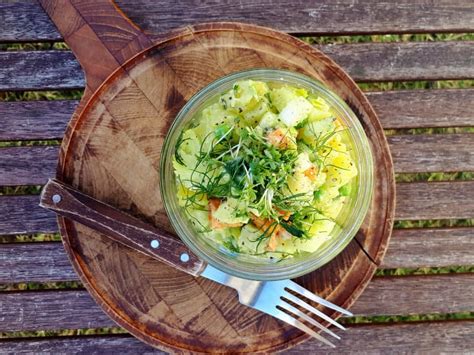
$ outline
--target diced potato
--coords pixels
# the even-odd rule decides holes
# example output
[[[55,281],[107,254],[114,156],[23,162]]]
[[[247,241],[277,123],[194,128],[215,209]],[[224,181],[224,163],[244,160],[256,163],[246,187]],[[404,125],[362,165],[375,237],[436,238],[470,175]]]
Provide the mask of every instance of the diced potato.
[[[288,127],[294,127],[307,118],[312,109],[312,105],[304,98],[300,96],[294,99],[287,103],[287,105],[283,108],[279,114],[279,117],[282,123],[283,123]]]

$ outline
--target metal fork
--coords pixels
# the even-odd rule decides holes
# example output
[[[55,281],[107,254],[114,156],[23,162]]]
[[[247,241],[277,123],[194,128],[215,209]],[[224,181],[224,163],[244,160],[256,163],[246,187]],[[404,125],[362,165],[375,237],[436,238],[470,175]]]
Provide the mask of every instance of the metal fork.
[[[313,316],[317,316],[345,331],[345,328],[334,320],[305,301],[303,297],[346,315],[352,316],[352,313],[320,297],[301,286],[291,280],[269,281],[255,281],[232,276],[217,269],[208,264],[200,275],[226,286],[233,288],[237,291],[240,303],[268,314],[285,322],[299,329],[331,347],[335,347],[335,345],[323,337],[298,319],[299,318],[316,327],[339,340],[341,338],[312,317],[293,306],[290,302],[298,305],[310,312]]]
[[[226,286],[234,288],[238,293],[240,303],[258,310],[281,320],[301,330],[331,347],[336,346],[303,322],[316,327],[339,340],[341,338],[313,318],[316,316],[343,330],[344,327],[305,300],[305,298],[346,315],[353,316],[350,312],[318,296],[290,280],[270,281],[254,281],[233,276],[219,270],[201,260],[179,240],[164,231],[146,223],[111,206],[97,200],[57,180],[50,180],[43,189],[40,200],[40,206],[52,210],[61,215],[95,229],[109,238],[194,276],[202,276]],[[302,307],[311,314],[311,316],[297,308],[295,305]]]

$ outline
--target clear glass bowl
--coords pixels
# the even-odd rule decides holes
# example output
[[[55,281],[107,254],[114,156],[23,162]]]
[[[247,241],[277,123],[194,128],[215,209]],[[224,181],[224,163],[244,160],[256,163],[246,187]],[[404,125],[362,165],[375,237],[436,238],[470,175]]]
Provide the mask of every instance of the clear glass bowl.
[[[161,160],[161,191],[167,213],[174,229],[185,244],[197,255],[211,265],[229,274],[244,278],[256,280],[273,280],[294,278],[310,272],[322,266],[337,256],[352,239],[360,227],[370,205],[373,186],[373,163],[370,145],[363,129],[357,117],[344,101],[318,81],[309,77],[289,71],[269,69],[256,69],[235,73],[218,79],[195,94],[180,111],[170,129],[165,140]],[[336,115],[348,128],[346,138],[352,146],[351,154],[357,165],[358,175],[352,180],[351,193],[347,203],[337,218],[339,228],[335,227],[331,233],[332,238],[322,245],[318,251],[275,262],[269,259],[259,258],[232,252],[196,232],[185,215],[182,207],[178,205],[176,180],[172,163],[175,146],[181,132],[188,127],[196,114],[224,92],[231,89],[235,82],[248,79],[284,83],[305,89],[325,99],[331,106]]]

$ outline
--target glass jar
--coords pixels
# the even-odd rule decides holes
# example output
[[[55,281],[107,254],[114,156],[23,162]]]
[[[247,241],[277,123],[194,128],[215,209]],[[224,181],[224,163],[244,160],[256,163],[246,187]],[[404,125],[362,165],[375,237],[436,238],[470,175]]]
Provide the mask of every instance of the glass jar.
[[[352,239],[360,228],[370,204],[373,187],[373,163],[370,145],[363,129],[357,117],[344,101],[318,81],[304,75],[284,70],[266,69],[254,69],[231,74],[214,81],[192,97],[181,110],[170,128],[164,143],[161,159],[161,191],[166,211],[173,227],[180,238],[195,254],[211,265],[231,275],[254,280],[273,280],[294,278],[310,272],[322,266],[337,256]],[[196,231],[178,203],[176,179],[172,163],[178,138],[183,130],[187,129],[198,113],[223,93],[231,89],[235,82],[249,79],[267,82],[280,83],[302,88],[324,99],[347,128],[344,139],[351,145],[350,153],[357,166],[358,175],[353,179],[348,201],[337,217],[337,226],[331,232],[331,238],[314,253],[306,253],[276,262],[268,258],[261,258],[233,252],[201,235]]]

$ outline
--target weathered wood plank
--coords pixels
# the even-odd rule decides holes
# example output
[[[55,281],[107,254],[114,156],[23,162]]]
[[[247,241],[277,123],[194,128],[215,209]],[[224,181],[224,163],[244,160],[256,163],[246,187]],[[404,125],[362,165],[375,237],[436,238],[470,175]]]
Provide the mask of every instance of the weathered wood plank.
[[[317,47],[330,56],[347,71],[356,81],[422,80],[474,78],[474,46],[472,41],[448,41],[450,42],[402,43],[374,43],[327,45]],[[70,51],[49,51],[38,51],[0,52],[0,77],[4,78],[0,83],[0,90],[37,90],[82,88],[84,84],[84,77],[80,67]]]
[[[342,339],[336,342],[337,348],[332,351],[316,340],[309,340],[281,354],[297,354],[321,352],[327,354],[355,353],[374,354],[387,353],[387,348],[392,353],[413,353],[414,351],[422,353],[432,353],[447,352],[458,353],[470,351],[474,346],[474,338],[472,334],[474,330],[474,321],[447,321],[443,322],[432,322],[412,323],[352,325],[348,326],[348,330],[342,334]],[[21,340],[22,339],[3,340],[0,344],[0,352],[16,354],[47,353],[60,353],[67,349],[69,353],[102,354],[117,352],[121,354],[165,354],[128,335],[111,335],[107,336],[95,336],[44,338]]]
[[[449,127],[474,126],[474,105],[465,104],[474,101],[474,89],[466,89],[462,90],[454,89],[438,89],[436,90],[405,90],[374,92],[368,92],[366,93],[385,129],[429,127]]]
[[[52,212],[39,207],[39,196],[33,196],[0,196],[0,216],[3,216],[0,220],[0,233],[5,235],[14,234],[49,233],[54,233],[58,231],[58,227],[56,221],[55,214]]]
[[[447,2],[439,2],[426,6],[420,2],[405,0],[396,4],[389,0],[381,1],[352,2],[348,0],[331,1],[327,0],[308,3],[302,0],[296,1],[287,0],[254,2],[250,0],[242,1],[238,3],[227,1],[203,4],[197,1],[178,2],[169,7],[169,2],[144,0],[137,1],[119,0],[118,4],[129,17],[144,29],[154,32],[164,32],[174,28],[196,23],[223,20],[248,22],[276,28],[283,31],[298,34],[341,34],[364,33],[404,33],[427,32],[468,32],[474,30],[473,11],[472,4],[467,0],[458,0]],[[2,17],[0,32],[0,41],[52,41],[62,39],[37,2],[30,0],[25,2],[15,1],[0,4],[0,13]]]
[[[470,274],[419,276],[397,277],[375,277],[350,311],[357,315],[383,315],[445,313],[471,311],[474,307],[474,299],[471,295],[474,291],[474,275]],[[11,331],[72,329],[105,327],[114,325],[113,321],[108,318],[85,290],[66,290],[58,291],[5,292],[0,294],[0,304],[2,308],[0,314],[0,331]]]
[[[55,169],[57,162],[58,150],[58,146],[34,146],[30,147],[16,147],[0,148],[0,178],[0,185],[12,185],[12,181],[14,185],[33,185],[44,184],[47,178],[55,175]]]
[[[388,139],[396,173],[470,171],[474,171],[474,134],[437,134],[435,135],[409,135],[389,136]],[[18,147],[0,148],[0,185],[7,186],[45,184],[48,178],[54,176],[59,148],[58,146],[37,146],[33,147]]]
[[[59,242],[44,242],[40,243],[28,243],[0,244],[0,283],[15,283],[37,281],[35,282],[77,281],[78,277],[74,271],[61,243]]]
[[[396,219],[401,220],[449,219],[474,218],[474,181],[455,181],[457,182],[401,183],[397,184],[397,196]],[[57,233],[57,227],[54,214],[43,209],[38,206],[39,196],[0,196],[0,215],[5,216],[0,221],[0,234]]]
[[[0,52],[0,86],[0,90],[12,91],[21,90],[46,90],[83,88],[85,84],[84,80],[84,76],[79,64],[70,51],[64,51],[46,50],[44,51],[12,51]]]
[[[51,21],[48,16],[37,2],[32,0],[26,1],[20,1],[4,1],[0,3],[0,42],[27,42],[50,41],[58,41],[62,39]]]
[[[409,268],[432,267],[441,267],[467,265],[474,265],[474,228],[431,228],[429,229],[395,229],[392,234],[390,241],[389,247],[382,262],[381,268]]]
[[[336,341],[336,349],[329,349],[315,340],[310,340],[284,353],[286,354],[312,354],[320,352],[326,354],[396,354],[425,353],[429,354],[442,353],[469,353],[474,347],[474,339],[472,335],[474,331],[474,321],[461,321],[459,322],[437,322],[403,323],[372,325],[359,325],[349,326],[348,330],[341,335],[341,341]]]
[[[331,57],[349,73],[355,81],[421,80],[456,79],[472,78],[474,74],[474,42],[468,41],[450,42],[429,42],[389,43],[361,43],[341,45],[316,46]]]
[[[10,331],[50,329],[51,330],[108,327],[115,326],[115,324],[100,308],[85,290],[71,290],[67,291],[11,292],[0,293],[0,332]]]
[[[474,347],[474,341],[472,335],[474,331],[474,321],[450,321],[446,322],[433,322],[368,325],[349,325],[341,340],[337,342],[337,347],[333,352],[316,340],[309,340],[281,354],[296,354],[321,352],[327,354],[355,353],[374,354],[387,353],[387,349],[394,353],[411,353],[415,351],[424,353],[452,352],[457,353],[469,351]],[[112,335],[108,336],[93,336],[27,339],[29,340],[14,339],[0,341],[0,351],[4,353],[24,354],[35,353],[60,353],[66,349],[71,353],[104,354],[115,352],[122,354],[165,354],[128,335]]]
[[[382,264],[380,268],[405,268],[438,267],[469,265],[474,265],[474,228],[436,228],[434,229],[397,229],[393,231],[389,247]],[[61,243],[56,241],[46,243],[24,243],[0,244],[0,283],[41,282],[68,281],[77,281],[78,279],[72,268]]]
[[[451,219],[474,218],[474,181],[457,181],[455,182],[433,182],[427,183],[423,182],[415,183],[398,183],[396,189],[397,199],[396,206],[396,219],[401,220]]]
[[[405,135],[389,136],[388,140],[394,164],[394,168],[396,172],[401,173],[436,172],[466,171],[470,171],[474,170],[474,134],[434,134],[432,135]]]
[[[474,291],[474,274],[441,274],[443,275],[390,277],[375,277],[351,309],[354,314],[368,316],[383,315],[421,314],[467,312],[474,310],[474,299],[472,295]]]
[[[376,92],[366,92],[367,96],[373,105],[385,129],[404,128],[474,126],[474,106],[464,104],[474,101],[474,89],[441,89],[439,90],[407,90]],[[79,101],[73,100],[58,100],[56,101],[34,101],[0,102],[0,140],[56,139],[62,139],[65,127]]]
[[[35,101],[0,102],[0,140],[33,140],[62,139],[67,123],[79,101],[75,100],[64,100],[48,101],[39,100]]]

